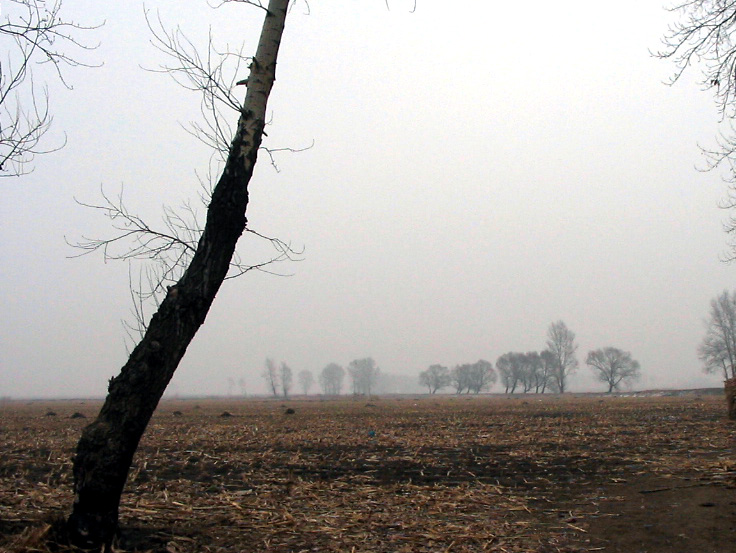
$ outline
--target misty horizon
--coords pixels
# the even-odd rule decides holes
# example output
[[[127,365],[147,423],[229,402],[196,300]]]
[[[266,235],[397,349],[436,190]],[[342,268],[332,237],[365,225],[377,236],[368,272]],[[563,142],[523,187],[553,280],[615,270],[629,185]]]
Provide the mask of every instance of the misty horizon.
[[[542,351],[548,324],[561,319],[577,334],[579,369],[570,382],[572,392],[602,389],[583,362],[588,351],[607,346],[622,348],[642,364],[637,389],[707,388],[721,385],[720,376],[704,374],[697,354],[711,298],[734,286],[734,267],[719,260],[728,247],[722,224],[729,214],[718,208],[728,189],[719,171],[702,172],[702,146],[714,145],[720,118],[710,93],[701,90],[695,70],[672,87],[663,85],[675,68],[651,55],[674,15],[657,6],[628,1],[606,9],[577,0],[537,8],[531,18],[522,7],[484,5],[470,19],[454,10],[410,2],[351,4],[326,0],[304,14],[297,8],[289,15],[269,114],[266,147],[307,149],[298,153],[276,152],[277,172],[262,152],[250,188],[249,228],[291,244],[302,259],[273,267],[282,277],[254,271],[224,284],[165,395],[222,394],[241,377],[249,394],[266,390],[260,373],[268,356],[317,375],[325,365],[371,355],[383,372],[413,378],[433,363],[449,366],[484,359],[493,362],[507,351]],[[101,188],[113,198],[121,191],[130,210],[158,224],[162,207],[191,202],[202,216],[199,179],[211,168],[212,151],[181,128],[200,118],[200,98],[163,75],[143,70],[166,62],[152,47],[141,5],[64,3],[69,18],[105,25],[90,35],[101,45],[88,56],[102,66],[64,71],[74,90],[67,90],[40,67],[35,78],[47,83],[54,122],[49,139],[65,148],[36,158],[32,174],[3,181],[0,226],[5,261],[0,268],[3,314],[0,324],[0,397],[101,397],[126,360],[130,344],[120,320],[130,320],[129,266],[92,255],[79,258],[66,242],[110,233],[109,221],[74,202],[99,202]],[[215,42],[253,50],[261,20],[259,11],[157,0],[145,6],[169,27],[180,25],[195,44],[205,48],[210,24]],[[247,263],[260,263],[273,253],[261,243],[245,240],[237,250]]]

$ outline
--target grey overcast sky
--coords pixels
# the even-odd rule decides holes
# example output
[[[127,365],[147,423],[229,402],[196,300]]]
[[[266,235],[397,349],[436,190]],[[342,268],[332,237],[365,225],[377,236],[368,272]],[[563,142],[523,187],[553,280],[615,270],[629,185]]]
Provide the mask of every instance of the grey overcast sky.
[[[711,297],[733,286],[736,268],[718,261],[727,246],[721,224],[728,214],[716,208],[726,189],[720,174],[697,172],[703,161],[697,145],[714,144],[719,118],[710,94],[699,89],[695,70],[673,87],[664,86],[674,67],[649,55],[674,17],[657,1],[475,2],[470,10],[434,0],[405,1],[357,0],[313,0],[297,3],[289,15],[270,109],[269,148],[315,146],[303,153],[279,155],[277,173],[262,155],[251,188],[250,227],[304,248],[303,261],[277,267],[290,277],[253,273],[226,283],[170,386],[170,394],[226,394],[229,380],[245,379],[248,393],[266,391],[260,376],[266,356],[315,373],[328,363],[372,356],[385,373],[415,375],[429,365],[494,360],[507,351],[543,350],[548,324],[561,318],[578,335],[580,368],[571,383],[575,390],[603,390],[583,364],[587,351],[610,345],[631,351],[644,372],[636,388],[713,386],[720,380],[703,374],[696,353]],[[166,61],[149,43],[143,3],[65,0],[65,17],[89,23],[107,22],[90,36],[102,45],[84,59],[105,63],[101,68],[66,71],[74,91],[49,83],[54,122],[51,141],[68,136],[63,150],[37,159],[32,175],[0,181],[0,295],[0,397],[99,397],[127,358],[121,321],[130,310],[127,266],[92,256],[74,259],[64,240],[107,233],[107,221],[73,202],[98,200],[101,186],[113,196],[123,187],[130,208],[155,221],[162,207],[198,197],[197,173],[206,172],[210,152],[181,128],[199,117],[199,98],[163,75],[142,71]],[[212,10],[205,1],[148,0],[144,7],[170,27],[177,25],[204,49],[209,26],[218,46],[244,44],[253,53],[262,19],[261,11],[236,4]],[[240,251],[247,260],[261,259],[246,247]]]

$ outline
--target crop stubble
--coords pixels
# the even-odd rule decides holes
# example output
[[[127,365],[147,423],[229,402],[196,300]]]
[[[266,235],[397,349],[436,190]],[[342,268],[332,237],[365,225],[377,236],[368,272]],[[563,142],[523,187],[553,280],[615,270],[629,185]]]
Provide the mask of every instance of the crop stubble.
[[[616,551],[616,532],[606,532],[627,520],[645,540],[652,525],[642,519],[644,505],[625,510],[640,498],[669,501],[672,493],[687,493],[690,488],[728,498],[736,481],[734,454],[734,425],[726,420],[724,401],[717,397],[647,398],[593,397],[444,397],[269,401],[204,400],[164,401],[154,417],[133,464],[121,509],[122,534],[117,550],[184,552],[434,551]],[[62,517],[71,503],[71,460],[78,435],[88,420],[69,418],[76,411],[93,418],[99,406],[93,402],[5,402],[0,408],[0,546],[17,551],[41,549],[54,532],[46,523],[50,516]],[[736,503],[721,500],[709,506],[724,514],[723,544],[734,544],[734,522],[728,530],[728,518]],[[663,552],[675,537],[661,538]],[[713,551],[729,551],[715,542]]]

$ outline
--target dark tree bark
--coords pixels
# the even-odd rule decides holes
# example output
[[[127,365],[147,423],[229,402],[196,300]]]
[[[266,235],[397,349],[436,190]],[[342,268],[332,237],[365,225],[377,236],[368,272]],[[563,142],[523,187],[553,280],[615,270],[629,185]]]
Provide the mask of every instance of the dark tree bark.
[[[245,228],[247,220],[245,214],[248,202],[248,186],[256,161],[265,123],[266,104],[275,78],[276,62],[289,0],[270,0],[256,55],[252,60],[246,96],[224,170],[213,192],[204,230],[191,263],[178,283],[172,287],[151,320],[146,333],[117,377],[111,379],[106,400],[96,420],[84,429],[77,447],[73,470],[75,501],[67,526],[70,539],[76,546],[97,549],[110,544],[117,530],[119,503],[135,451],[153,413],[188,346],[202,324],[225,277],[238,240]]]

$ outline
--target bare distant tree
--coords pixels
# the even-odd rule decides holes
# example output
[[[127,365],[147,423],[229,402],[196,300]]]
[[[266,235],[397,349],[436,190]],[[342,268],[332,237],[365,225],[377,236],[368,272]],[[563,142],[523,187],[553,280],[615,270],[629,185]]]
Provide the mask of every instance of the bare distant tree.
[[[564,393],[567,388],[568,377],[577,369],[578,363],[575,355],[577,348],[575,341],[575,333],[568,329],[563,321],[558,321],[551,324],[548,330],[547,337],[547,350],[550,351],[553,362],[552,371],[552,377],[559,392]]]
[[[341,366],[335,363],[330,363],[321,370],[319,377],[319,382],[324,394],[327,395],[339,395],[342,391],[343,384],[345,376],[345,369]]]
[[[609,393],[618,388],[622,382],[634,380],[640,378],[640,364],[631,357],[631,353],[612,347],[607,347],[591,351],[587,355],[586,363],[594,372],[598,380],[607,384]]]
[[[501,381],[505,388],[505,393],[515,393],[520,385],[523,392],[544,393],[549,386],[552,363],[549,352],[540,353],[533,351],[528,353],[516,352],[509,352],[499,357],[496,363],[496,369],[500,375]]]
[[[534,351],[523,354],[523,370],[522,370],[524,390],[526,392],[534,391],[534,393],[544,393],[547,386],[548,375],[545,371],[545,365],[544,361],[539,353]]]
[[[451,384],[455,389],[456,394],[460,394],[464,391],[469,394],[470,390],[470,374],[471,366],[468,364],[464,364],[460,365],[457,365],[451,370],[450,375]]]
[[[265,367],[261,375],[264,379],[269,390],[274,397],[279,396],[280,380],[279,369],[273,359],[267,358],[265,362]]]
[[[468,390],[477,394],[482,391],[486,391],[497,381],[497,376],[495,371],[491,362],[482,359],[469,365],[468,374]]]
[[[84,44],[79,35],[98,27],[81,25],[61,16],[61,0],[6,0],[2,5],[0,24],[0,47],[5,57],[0,62],[0,177],[21,175],[30,172],[28,165],[36,155],[57,150],[64,145],[63,141],[55,146],[43,146],[42,140],[52,124],[53,118],[49,112],[48,89],[34,81],[33,66],[44,65],[51,69],[60,82],[71,89],[63,74],[64,67],[92,66],[76,57],[84,51],[95,49],[96,45]]]
[[[293,372],[291,368],[283,361],[280,366],[279,374],[279,378],[281,385],[282,394],[284,398],[288,398],[293,382]]]
[[[542,377],[540,373],[542,366],[540,357],[537,352],[531,352],[523,353],[513,353],[514,357],[512,366],[517,380],[517,384],[521,384],[523,393],[527,393],[534,389],[537,393],[541,387],[541,383]]]
[[[439,390],[450,385],[450,373],[448,368],[438,364],[434,364],[419,374],[419,384],[427,387],[430,394],[434,394]]]
[[[308,395],[309,391],[314,383],[314,378],[312,372],[308,370],[304,369],[298,373],[297,378],[300,388],[304,395]]]
[[[370,396],[380,373],[380,369],[372,358],[367,358],[352,360],[348,366],[348,373],[351,377],[354,395],[363,395]]]
[[[548,388],[552,391],[556,391],[555,383],[555,379],[553,378],[555,362],[555,356],[550,350],[544,350],[539,355],[542,366],[541,371],[541,383],[542,385],[540,393],[544,393]]]
[[[723,376],[724,380],[731,378],[729,355],[728,349],[725,342],[719,337],[713,333],[707,333],[698,348],[698,357],[703,363],[703,371],[709,374],[719,373]]]
[[[523,381],[523,354],[516,352],[509,352],[500,356],[496,362],[496,368],[500,376],[501,382],[505,389],[504,393],[515,393],[517,386]]]
[[[731,293],[724,291],[711,301],[709,317],[705,322],[706,326],[706,334],[698,349],[699,358],[703,361],[705,372],[709,373],[722,372],[724,379],[736,378],[736,291]]]
[[[520,383],[522,387],[522,392],[527,393],[534,387],[535,377],[534,373],[535,369],[526,353],[519,353],[520,367]]]

